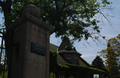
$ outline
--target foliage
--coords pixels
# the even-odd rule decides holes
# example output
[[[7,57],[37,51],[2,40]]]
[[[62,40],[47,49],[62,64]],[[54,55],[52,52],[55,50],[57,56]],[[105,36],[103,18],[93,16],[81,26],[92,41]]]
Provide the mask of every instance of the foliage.
[[[4,69],[4,65],[2,64],[0,64],[0,76],[1,76]]]
[[[104,66],[102,58],[99,57],[101,56],[96,56],[96,57],[92,62],[92,66],[99,69],[105,69],[105,66]]]
[[[86,72],[90,72],[91,70],[91,73],[99,73],[100,72],[104,73],[106,71],[103,71],[103,70],[91,67],[80,66],[78,65],[67,64],[68,67],[69,65],[71,74],[73,72],[77,72],[75,73],[86,71]]]
[[[56,70],[52,70],[55,69],[57,66],[57,52],[55,51],[50,50],[50,71],[54,73],[56,72]]]
[[[106,73],[105,72],[103,76],[106,77],[108,76],[108,71],[103,63],[102,57],[101,59],[100,56],[96,56],[96,57],[92,62],[92,67],[99,69],[104,70]]]
[[[3,65],[5,64],[0,64],[0,78],[7,78],[8,71],[6,70],[8,70],[7,66]]]
[[[119,73],[118,71],[120,70],[120,59],[119,61],[120,53],[120,33],[119,35],[115,37],[108,40],[108,44],[106,49],[105,49],[98,53],[100,53],[105,59],[106,57],[106,64],[109,71],[110,75],[111,78],[117,77]]]
[[[84,77],[89,78],[90,78],[90,75],[94,73],[105,73],[105,71],[100,69],[94,68],[90,66],[87,67],[83,66],[82,66],[71,64],[62,65],[57,63],[57,52],[53,51],[49,51],[51,52],[50,55],[51,53],[50,57],[50,61],[53,61],[51,62],[50,62],[50,66],[51,68],[50,73],[51,71],[51,76],[49,77],[54,78],[60,76],[58,75],[63,75],[66,77],[64,78],[69,77],[73,77],[71,76],[75,73],[79,74],[82,73]],[[56,63],[53,63],[54,62]]]
[[[107,1],[103,2],[97,2],[97,0],[0,0],[0,12],[4,13],[5,24],[5,28],[7,29],[7,27],[11,24],[18,18],[22,15],[22,11],[25,6],[29,4],[33,4],[40,8],[41,16],[40,20],[44,21],[53,26],[54,30],[55,34],[56,32],[56,37],[62,36],[64,35],[68,36],[72,36],[73,40],[78,40],[79,42],[82,38],[86,40],[90,37],[93,39],[95,38],[96,39],[99,37],[95,35],[96,33],[98,34],[100,33],[100,29],[97,23],[99,23],[99,20],[95,19],[94,16],[100,13],[101,14],[103,15],[102,11],[101,13],[101,8],[107,7],[106,6],[111,4],[111,3]],[[11,51],[6,50],[7,58],[8,61],[9,59],[8,66],[9,66],[10,61],[10,57],[11,57],[9,53],[11,53]],[[12,48],[12,46],[8,46],[11,45],[12,45],[11,41],[9,41],[10,44],[8,45],[8,42],[5,43],[7,49],[10,48]],[[7,38],[12,35],[10,34],[8,34],[7,37]],[[6,31],[6,33],[9,33],[7,30]],[[103,35],[102,37],[104,38]]]
[[[103,14],[101,10],[101,8],[103,8],[111,4],[111,2],[105,1],[98,2],[97,0],[7,0],[3,2],[0,0],[0,2],[2,9],[1,9],[4,13],[5,18],[5,22],[6,26],[11,24],[13,22],[19,17],[21,16],[24,5],[25,7],[28,4],[33,4],[40,8],[41,13],[41,17],[40,19],[45,22],[49,23],[51,25],[55,28],[54,32],[56,33],[56,37],[58,37],[62,35],[71,36],[73,36],[73,40],[77,40],[79,41],[83,38],[87,40],[90,36],[92,38],[98,38],[98,36],[96,37],[95,34],[95,33],[99,34],[100,33],[100,29],[97,23],[101,22],[94,17],[94,16],[98,14]],[[11,8],[6,8],[6,5],[2,5],[3,3],[8,4],[7,1],[9,1],[9,6],[11,6]],[[8,10],[8,13],[6,13],[6,10]]]

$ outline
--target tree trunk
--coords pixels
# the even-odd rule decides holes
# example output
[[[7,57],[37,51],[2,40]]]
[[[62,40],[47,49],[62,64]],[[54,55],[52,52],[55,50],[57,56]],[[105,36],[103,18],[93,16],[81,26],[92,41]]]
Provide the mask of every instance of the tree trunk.
[[[10,54],[12,50],[8,50],[12,48],[11,45],[12,47],[12,39],[11,39],[8,37],[12,34],[8,34],[7,29],[7,28],[10,24],[8,23],[11,21],[9,17],[10,13],[11,15],[11,10],[12,0],[7,0],[2,2],[1,0],[0,1],[0,6],[1,6],[4,13],[5,21],[6,35],[4,36],[5,38],[4,37],[5,41],[6,51],[7,57],[7,61],[8,69],[9,71],[10,67],[10,62],[11,54]],[[10,73],[9,75],[9,73],[11,72],[8,71],[8,77],[9,78]]]

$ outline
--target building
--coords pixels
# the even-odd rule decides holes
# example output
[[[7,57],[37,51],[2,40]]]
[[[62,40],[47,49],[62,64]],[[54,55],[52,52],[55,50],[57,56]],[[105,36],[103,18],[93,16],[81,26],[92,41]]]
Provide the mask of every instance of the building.
[[[50,44],[50,49],[57,52],[57,58],[56,56],[57,62],[57,64],[60,65],[64,66],[63,67],[63,68],[60,67],[61,69],[59,70],[59,66],[58,67],[57,65],[55,71],[58,72],[59,72],[58,75],[59,77],[58,78],[68,78],[68,77],[77,78],[93,78],[93,74],[102,74],[103,72],[104,71],[91,67],[91,65],[84,60],[81,56],[82,54],[78,52],[77,51],[75,47],[71,44],[70,40],[66,37],[64,37],[61,44],[59,45],[61,46],[55,46],[57,45]],[[51,68],[54,69],[55,67]],[[64,67],[66,66],[67,66],[69,67]],[[66,74],[68,76],[66,77]]]

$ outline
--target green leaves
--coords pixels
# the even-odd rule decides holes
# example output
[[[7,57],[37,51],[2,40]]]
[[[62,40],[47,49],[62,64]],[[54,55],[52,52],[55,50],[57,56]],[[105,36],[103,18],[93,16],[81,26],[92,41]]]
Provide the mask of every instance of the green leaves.
[[[119,63],[120,61],[119,59],[120,55],[120,33],[119,35],[115,37],[108,40],[107,48],[105,49],[98,53],[100,53],[105,59],[106,57],[106,61],[105,62],[109,71],[110,75],[109,73],[110,77],[110,78],[117,77],[117,75],[120,73],[118,73],[120,65]]]
[[[105,66],[104,66],[102,58],[99,57],[101,56],[96,56],[96,58],[92,61],[92,65],[97,68],[102,69],[104,68],[105,70]]]
[[[0,11],[2,14],[3,11],[1,7],[0,6]]]
[[[56,37],[62,36],[64,35],[71,36],[76,40],[81,40],[83,38],[87,40],[89,37],[94,38],[94,35],[92,34],[97,32],[97,34],[100,33],[100,29],[98,25],[97,25],[100,21],[94,18],[96,17],[93,17],[99,13],[99,9],[105,5],[105,6],[110,4],[110,2],[105,2],[101,3],[96,1],[98,0],[79,0],[81,1],[73,0],[26,0],[24,1],[13,1],[12,7],[11,14],[8,14],[8,18],[6,18],[12,21],[7,22],[5,23],[9,23],[7,25],[11,24],[12,23],[18,18],[22,15],[22,11],[24,7],[28,4],[32,4],[37,6],[40,10],[41,15],[40,20],[41,20],[51,25],[52,25],[55,30],[53,31],[56,33]],[[89,30],[92,30],[92,32],[91,34],[91,31]]]

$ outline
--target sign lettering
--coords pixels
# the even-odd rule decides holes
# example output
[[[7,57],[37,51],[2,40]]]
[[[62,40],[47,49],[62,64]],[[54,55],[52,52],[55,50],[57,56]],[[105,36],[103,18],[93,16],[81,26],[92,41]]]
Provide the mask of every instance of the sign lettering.
[[[31,43],[31,52],[36,53],[41,55],[45,55],[46,53],[46,47],[43,46],[39,44],[32,42]]]

